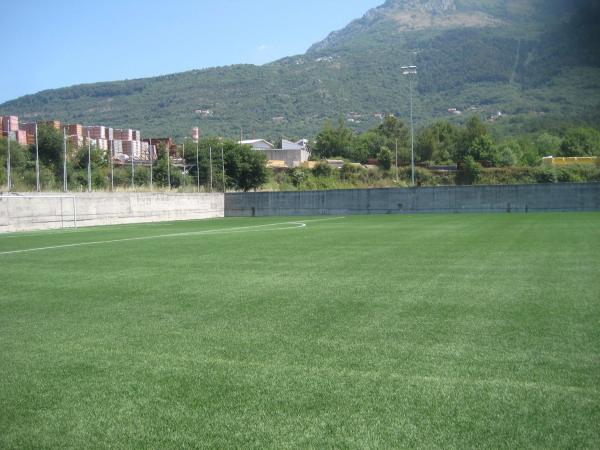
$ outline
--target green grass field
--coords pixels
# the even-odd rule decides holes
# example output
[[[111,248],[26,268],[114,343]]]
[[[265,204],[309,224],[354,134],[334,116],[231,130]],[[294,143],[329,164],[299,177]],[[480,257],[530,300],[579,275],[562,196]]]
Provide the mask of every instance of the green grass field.
[[[440,447],[445,448],[598,448],[600,437],[600,213],[565,214],[437,215],[291,219],[287,218],[231,219],[0,235],[0,448],[320,448]]]

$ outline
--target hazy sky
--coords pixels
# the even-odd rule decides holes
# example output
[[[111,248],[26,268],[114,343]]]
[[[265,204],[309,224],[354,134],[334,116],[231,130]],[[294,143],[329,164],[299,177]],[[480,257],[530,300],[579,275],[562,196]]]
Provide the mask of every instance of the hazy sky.
[[[4,38],[0,58],[0,103],[24,95],[47,89],[82,83],[137,78],[221,65],[244,63],[262,64],[286,56],[302,53],[312,44],[326,37],[329,32],[340,28],[385,0],[121,0],[2,0],[0,6],[0,34]]]

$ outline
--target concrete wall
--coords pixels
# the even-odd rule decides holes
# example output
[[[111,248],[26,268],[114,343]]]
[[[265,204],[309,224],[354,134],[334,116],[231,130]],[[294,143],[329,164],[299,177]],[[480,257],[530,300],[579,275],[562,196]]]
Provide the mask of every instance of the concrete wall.
[[[334,190],[330,191],[248,193],[225,194],[225,217],[246,216],[264,216],[386,214],[420,213],[500,212],[569,211],[600,211],[600,183],[586,183],[576,184],[555,184],[482,186],[457,186],[387,189]]]
[[[258,149],[254,149],[254,150],[264,154],[267,160],[275,160],[284,161],[287,167],[297,167],[303,162],[307,161],[309,157],[309,153],[305,150],[299,149],[292,150],[288,149],[272,149],[266,150]]]
[[[64,228],[71,228],[75,226],[75,218],[78,226],[87,226],[199,219],[224,217],[224,194],[177,194],[155,193],[93,193],[91,194],[67,194],[63,196],[34,195],[26,194],[0,195],[0,232]]]

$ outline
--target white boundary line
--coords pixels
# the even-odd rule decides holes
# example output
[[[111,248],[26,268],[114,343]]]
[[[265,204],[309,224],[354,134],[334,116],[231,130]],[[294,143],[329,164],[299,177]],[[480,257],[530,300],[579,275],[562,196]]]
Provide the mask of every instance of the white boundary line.
[[[308,222],[317,222],[346,219],[343,217],[333,217],[322,219],[311,219],[303,221],[295,221],[237,227],[189,232],[175,233],[150,236],[145,236],[99,241],[95,241],[34,248],[0,252],[0,256],[5,255],[16,254],[56,249],[115,243],[146,240],[175,237],[215,234],[240,233],[249,232],[272,231],[306,228]],[[278,227],[272,228],[264,229],[268,227]]]
[[[221,229],[208,230],[192,232],[177,233],[149,236],[134,237],[101,241],[95,241],[60,245],[9,251],[4,252],[0,252],[0,255],[6,255],[57,249],[94,245],[135,241],[158,239],[162,238],[179,237],[212,234],[241,233],[246,232],[269,231],[304,228],[306,227],[306,223],[302,222],[283,222],[278,223]],[[263,229],[267,227],[278,227],[276,228]]]

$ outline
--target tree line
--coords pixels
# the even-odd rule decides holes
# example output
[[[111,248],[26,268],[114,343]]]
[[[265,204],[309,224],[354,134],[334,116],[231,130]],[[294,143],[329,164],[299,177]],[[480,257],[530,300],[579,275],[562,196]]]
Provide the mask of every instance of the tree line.
[[[394,116],[388,116],[378,126],[359,134],[350,130],[341,119],[335,124],[327,121],[310,145],[311,160],[342,159],[347,163],[337,172],[323,163],[311,170],[298,167],[275,173],[268,170],[265,156],[232,140],[208,137],[197,144],[189,140],[172,152],[163,146],[158,148],[158,158],[152,164],[136,162],[132,171],[131,163],[115,162],[112,166],[107,152],[91,147],[91,182],[93,190],[156,188],[211,191],[259,189],[269,183],[270,189],[325,189],[335,187],[380,187],[410,183],[410,171],[405,169],[411,162],[411,129],[405,122]],[[572,127],[554,133],[545,131],[512,137],[497,137],[489,126],[476,117],[471,117],[462,126],[439,120],[415,132],[415,159],[417,166],[417,183],[426,185],[447,184],[546,182],[563,181],[599,181],[599,167],[554,169],[541,166],[543,156],[600,156],[600,132],[592,128]],[[61,131],[48,126],[40,126],[38,133],[41,188],[47,191],[57,191],[63,188],[64,143]],[[35,146],[19,147],[13,141],[11,155],[11,174],[13,190],[36,190],[35,160]],[[67,182],[70,191],[85,191],[88,185],[88,148],[76,148],[69,142],[67,152]],[[7,185],[7,139],[0,139],[0,185]],[[440,175],[427,169],[455,164],[459,169],[455,176]],[[368,170],[361,166],[367,163],[372,164]],[[397,159],[400,169],[393,170]]]
[[[64,166],[66,161],[67,182],[69,191],[85,191],[88,186],[88,160],[90,160],[91,186],[93,190],[126,189],[147,189],[151,188],[198,190],[208,191],[215,190],[221,191],[230,189],[246,191],[257,188],[267,182],[268,174],[265,157],[248,146],[243,146],[231,140],[210,139],[202,141],[198,146],[190,141],[186,142],[185,164],[182,164],[184,146],[178,146],[176,152],[159,145],[154,163],[134,161],[133,168],[130,162],[115,161],[111,164],[109,153],[92,145],[88,155],[88,146],[78,147],[67,141],[66,160],[62,132],[50,126],[40,125],[38,129],[38,143],[39,169],[41,189],[45,191],[58,191],[63,189],[64,179]],[[32,191],[36,189],[36,145],[20,146],[13,141],[11,145],[10,160],[12,189],[19,191]],[[8,153],[8,139],[0,139],[0,185],[6,186],[8,181],[7,165]]]
[[[467,120],[464,126],[456,125],[447,121],[437,121],[428,126],[422,128],[415,133],[415,161],[422,166],[456,163],[461,164],[472,161],[488,167],[531,166],[539,166],[544,156],[600,156],[600,132],[594,128],[580,127],[567,128],[561,135],[544,132],[534,135],[527,135],[504,139],[495,138],[486,124],[474,115]],[[318,134],[312,146],[312,156],[316,159],[340,158],[359,163],[365,163],[373,159],[378,160],[381,166],[388,169],[395,160],[396,148],[398,149],[398,165],[406,165],[411,163],[411,129],[405,122],[394,116],[387,116],[379,126],[362,133],[353,133],[340,118],[336,126],[328,121]]]

